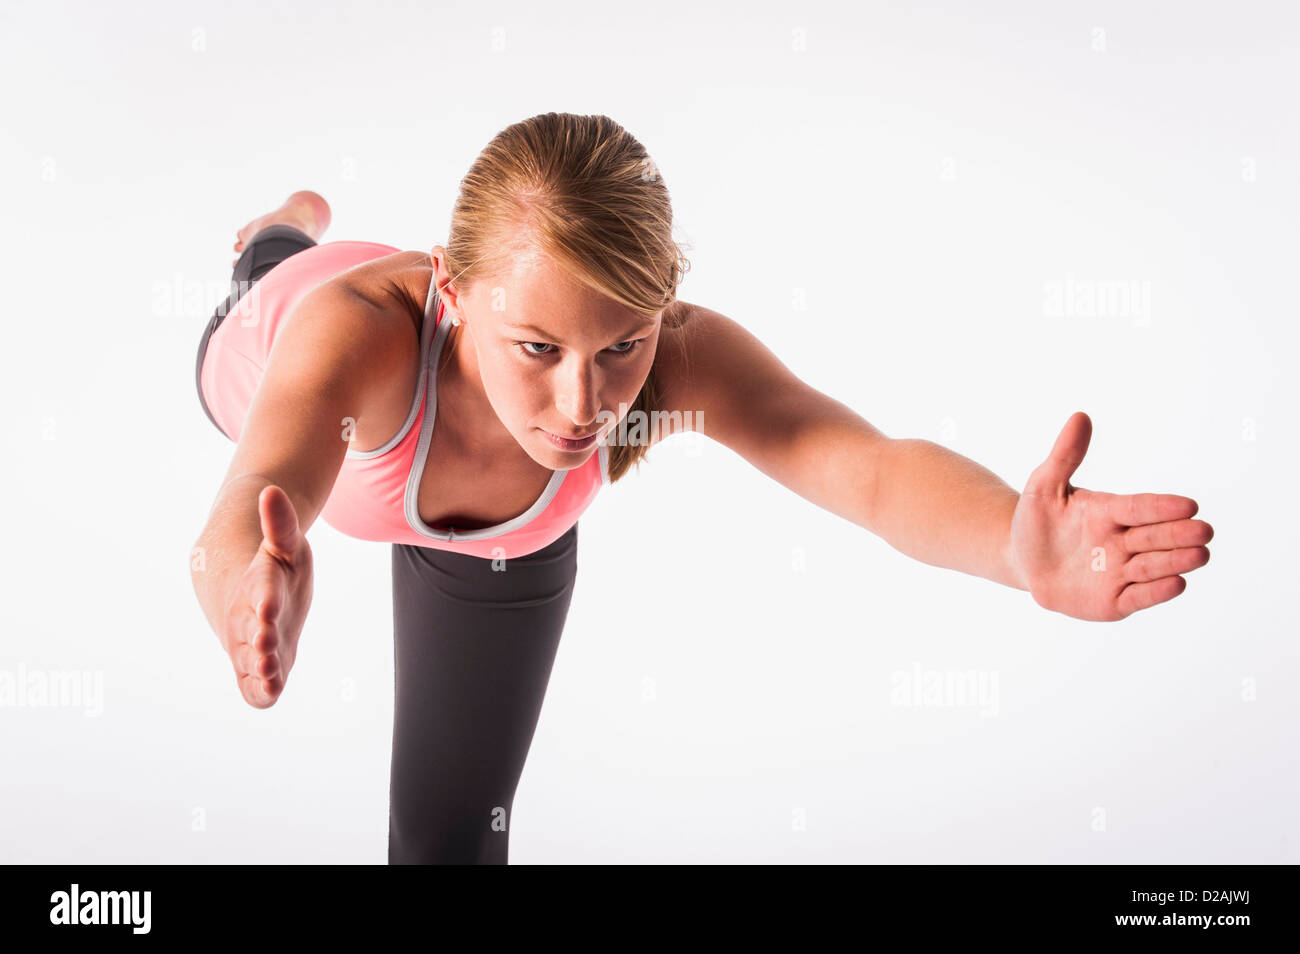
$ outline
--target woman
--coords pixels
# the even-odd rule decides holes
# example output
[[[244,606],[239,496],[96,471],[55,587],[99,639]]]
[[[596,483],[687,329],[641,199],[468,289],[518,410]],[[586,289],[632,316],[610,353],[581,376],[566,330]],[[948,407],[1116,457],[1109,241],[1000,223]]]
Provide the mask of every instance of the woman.
[[[891,440],[850,409],[799,380],[753,336],[727,317],[675,297],[687,264],[672,238],[670,197],[642,145],[608,117],[549,113],[509,126],[486,147],[462,181],[447,243],[424,254],[366,242],[321,242],[330,211],[320,195],[303,191],[239,231],[234,290],[202,335],[196,367],[200,400],[211,421],[238,446],[197,547],[193,577],[200,603],[233,664],[242,696],[254,707],[271,707],[284,690],[312,594],[312,558],[305,534],[318,516],[347,535],[392,543],[396,685],[390,800],[389,863],[506,862],[510,811],[573,592],[578,518],[603,485],[619,480],[657,441],[689,429],[719,441],[801,496],[876,533],[906,555],[1029,591],[1040,606],[1083,619],[1113,621],[1181,594],[1184,573],[1207,563],[1211,530],[1192,499],[1171,495],[1114,496],[1068,484],[1088,447],[1090,421],[1076,412],[1019,495],[982,467],[929,441]]]

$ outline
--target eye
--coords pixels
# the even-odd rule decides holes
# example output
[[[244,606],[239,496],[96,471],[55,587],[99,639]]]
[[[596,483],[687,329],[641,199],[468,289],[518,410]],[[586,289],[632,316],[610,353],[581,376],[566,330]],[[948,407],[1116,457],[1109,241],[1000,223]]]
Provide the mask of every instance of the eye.
[[[521,341],[516,343],[522,353],[531,357],[543,357],[553,353],[552,351],[532,351],[528,346],[535,346],[539,348],[553,348],[554,346],[547,343]],[[646,338],[626,341],[611,349],[616,354],[622,356],[634,353]]]

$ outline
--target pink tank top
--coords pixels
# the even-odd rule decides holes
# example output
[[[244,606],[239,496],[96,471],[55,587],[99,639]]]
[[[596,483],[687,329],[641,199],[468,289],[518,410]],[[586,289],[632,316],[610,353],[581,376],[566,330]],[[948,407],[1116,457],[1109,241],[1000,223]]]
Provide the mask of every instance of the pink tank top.
[[[608,448],[600,443],[585,463],[568,470],[557,470],[535,503],[518,516],[489,528],[461,530],[427,525],[418,514],[417,497],[432,438],[437,406],[437,363],[452,323],[442,320],[445,308],[431,283],[421,326],[419,378],[406,421],[382,447],[367,451],[348,450],[320,518],[341,533],[364,540],[415,545],[494,559],[520,557],[544,548],[570,529],[608,480]],[[316,286],[356,265],[400,251],[378,243],[335,241],[311,247],[284,260],[264,276],[233,307],[210,338],[200,374],[200,386],[214,420],[227,436],[237,442],[274,344],[277,328],[298,302]]]

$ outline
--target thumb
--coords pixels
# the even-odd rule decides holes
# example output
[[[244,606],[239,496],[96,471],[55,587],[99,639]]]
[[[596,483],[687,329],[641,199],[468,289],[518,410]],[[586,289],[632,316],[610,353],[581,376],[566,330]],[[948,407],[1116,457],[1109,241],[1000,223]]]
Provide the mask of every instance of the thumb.
[[[1031,474],[1023,493],[1062,498],[1066,496],[1069,480],[1083,460],[1089,445],[1092,427],[1090,419],[1086,413],[1079,411],[1071,415],[1058,436],[1053,447],[1046,460]]]
[[[258,502],[259,516],[265,545],[277,556],[287,560],[292,558],[298,549],[300,529],[295,509],[288,495],[276,485],[269,484],[260,491]]]

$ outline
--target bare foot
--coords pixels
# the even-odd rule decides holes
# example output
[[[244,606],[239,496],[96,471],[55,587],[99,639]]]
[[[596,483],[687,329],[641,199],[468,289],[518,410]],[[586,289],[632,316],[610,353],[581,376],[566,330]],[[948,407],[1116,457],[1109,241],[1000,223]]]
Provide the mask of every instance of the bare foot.
[[[325,199],[316,192],[304,190],[293,193],[279,208],[253,219],[238,231],[234,251],[242,253],[246,242],[262,229],[273,224],[286,224],[301,230],[318,242],[329,226],[331,219],[331,210]],[[232,263],[232,269],[239,260],[235,259]]]

